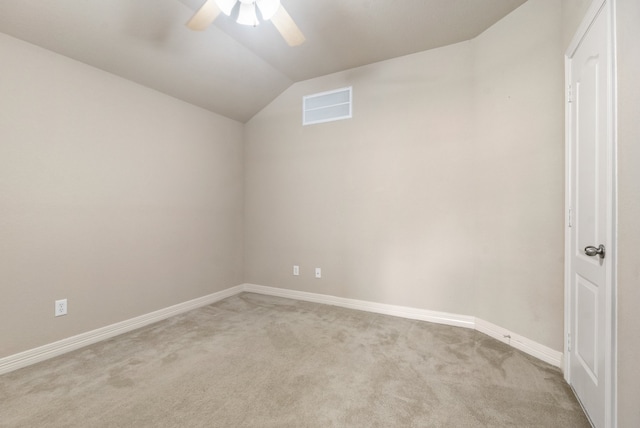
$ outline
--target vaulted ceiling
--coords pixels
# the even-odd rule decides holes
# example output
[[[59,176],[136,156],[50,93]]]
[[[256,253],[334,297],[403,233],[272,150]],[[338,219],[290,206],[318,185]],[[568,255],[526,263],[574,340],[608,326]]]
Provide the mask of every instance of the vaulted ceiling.
[[[288,87],[295,82],[379,61],[472,39],[527,0],[280,0],[306,37],[306,42],[299,47],[289,47],[270,22],[254,27],[241,26],[225,15],[221,16],[204,32],[193,32],[184,25],[205,0],[0,0],[0,32],[13,36],[239,121],[247,121]]]

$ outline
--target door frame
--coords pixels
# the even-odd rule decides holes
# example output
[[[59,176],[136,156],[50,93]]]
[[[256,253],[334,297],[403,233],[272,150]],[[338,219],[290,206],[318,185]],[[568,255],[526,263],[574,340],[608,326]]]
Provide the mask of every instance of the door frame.
[[[588,10],[565,53],[565,259],[564,350],[563,368],[565,380],[571,385],[570,357],[569,353],[570,339],[570,323],[573,312],[571,306],[571,275],[572,269],[571,244],[572,230],[570,226],[571,222],[572,179],[571,122],[572,104],[569,102],[571,98],[571,59],[600,11],[609,8],[610,17],[608,41],[612,56],[609,64],[611,75],[611,83],[608,89],[607,113],[610,118],[607,131],[611,143],[608,149],[607,164],[607,184],[608,192],[606,209],[608,214],[606,237],[608,243],[607,254],[610,268],[606,278],[605,291],[606,296],[605,331],[606,336],[604,348],[605,354],[605,427],[617,428],[617,357],[617,285],[616,281],[617,259],[617,117],[616,113],[617,99],[615,24],[615,0],[593,0]]]

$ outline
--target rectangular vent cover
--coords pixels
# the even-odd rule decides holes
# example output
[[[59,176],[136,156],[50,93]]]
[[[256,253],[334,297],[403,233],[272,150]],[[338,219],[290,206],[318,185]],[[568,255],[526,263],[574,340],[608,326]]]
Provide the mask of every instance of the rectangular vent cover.
[[[339,89],[306,96],[303,97],[303,125],[307,125],[327,122],[351,118],[352,116],[352,87],[347,87]]]

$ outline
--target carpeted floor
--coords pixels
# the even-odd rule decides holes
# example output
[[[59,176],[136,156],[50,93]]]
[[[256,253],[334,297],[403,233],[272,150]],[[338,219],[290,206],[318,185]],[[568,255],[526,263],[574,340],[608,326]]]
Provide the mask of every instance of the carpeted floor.
[[[0,377],[0,427],[470,427],[586,427],[590,426],[559,370],[476,331],[292,300],[245,293],[217,303]]]

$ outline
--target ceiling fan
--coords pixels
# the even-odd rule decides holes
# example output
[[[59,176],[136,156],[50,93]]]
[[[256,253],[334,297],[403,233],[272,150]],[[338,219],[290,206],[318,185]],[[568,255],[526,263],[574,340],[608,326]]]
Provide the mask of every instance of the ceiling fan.
[[[244,25],[256,26],[260,23],[256,11],[256,7],[259,11],[264,21],[271,21],[287,43],[291,46],[297,46],[301,44],[305,41],[305,37],[293,20],[281,4],[279,0],[207,0],[188,22],[187,27],[196,31],[201,31],[206,29],[218,16],[221,12],[230,17],[233,10],[238,6],[238,15],[237,22]]]

